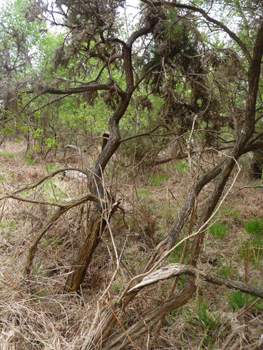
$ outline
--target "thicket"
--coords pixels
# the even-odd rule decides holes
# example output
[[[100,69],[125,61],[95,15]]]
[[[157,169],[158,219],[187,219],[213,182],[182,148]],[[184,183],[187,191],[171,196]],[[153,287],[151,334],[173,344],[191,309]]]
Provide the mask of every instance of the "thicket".
[[[243,248],[246,274],[245,283],[231,277],[231,266],[225,266],[218,277],[200,269],[197,262],[201,259],[206,231],[218,239],[223,239],[228,230],[228,222],[213,222],[241,173],[240,157],[253,153],[258,178],[262,173],[262,149],[263,144],[261,66],[263,47],[262,5],[260,1],[221,1],[155,2],[144,0],[140,2],[136,21],[130,26],[125,1],[71,0],[36,1],[16,0],[3,8],[0,20],[0,78],[1,94],[0,122],[3,143],[8,133],[14,140],[27,142],[26,153],[29,162],[45,161],[47,175],[30,184],[23,184],[2,195],[2,220],[9,220],[4,207],[8,201],[24,201],[43,211],[45,218],[34,224],[23,256],[25,280],[34,280],[35,258],[40,246],[53,245],[56,252],[67,252],[72,267],[67,267],[63,285],[59,290],[65,294],[83,290],[85,279],[89,279],[87,290],[93,285],[93,276],[87,276],[87,271],[97,258],[98,251],[109,247],[108,263],[100,262],[100,267],[104,272],[113,263],[114,269],[109,278],[107,286],[99,287],[94,321],[87,333],[83,348],[121,349],[135,343],[143,334],[148,334],[147,344],[155,344],[166,316],[179,314],[181,307],[196,297],[200,279],[238,291],[230,298],[233,311],[246,303],[242,293],[263,297],[263,289],[248,283],[246,265],[253,250]],[[137,188],[136,183],[143,174],[149,172],[149,185],[159,189],[168,181],[172,163],[173,171],[189,172],[187,191],[177,207],[170,207],[165,220],[165,213],[156,219],[151,211],[151,204],[144,205],[139,199],[144,196],[147,203],[151,194],[148,188]],[[124,228],[131,234],[142,228],[151,250],[148,260],[142,262],[140,272],[122,259],[127,242],[115,237],[115,233]],[[139,291],[161,280],[175,278],[167,294],[167,299],[150,306],[146,313],[129,321],[126,310],[130,304],[136,302]],[[67,240],[53,236],[63,218],[77,210],[76,243],[78,251],[73,254]],[[73,174],[85,184],[78,193],[71,192],[67,199],[56,183],[57,176]],[[205,335],[217,329],[219,319],[208,315],[206,302],[199,303],[197,322],[202,322]],[[258,233],[262,228],[261,221],[254,224],[248,220],[244,230],[255,235],[253,242],[258,245]],[[64,167],[57,169],[46,160],[50,157],[64,159]],[[127,191],[132,200],[123,194],[124,178],[132,185],[133,191]],[[123,284],[116,283],[125,266],[130,279],[123,278]],[[165,234],[156,234],[159,222],[165,222]],[[132,209],[133,219],[127,223],[125,217]],[[260,258],[255,256],[255,264],[260,264]],[[121,201],[133,203],[126,207]],[[170,169],[165,172],[156,169]],[[177,197],[168,189],[172,197]],[[70,218],[67,222],[70,231]]]

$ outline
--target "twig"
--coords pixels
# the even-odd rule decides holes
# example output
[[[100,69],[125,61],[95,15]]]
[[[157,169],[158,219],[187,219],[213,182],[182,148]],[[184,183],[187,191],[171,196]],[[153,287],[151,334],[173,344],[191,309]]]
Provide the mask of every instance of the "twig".
[[[118,318],[114,311],[111,307],[107,299],[106,302],[107,305],[110,309],[112,313],[123,330],[124,332],[127,336],[129,340],[133,346],[135,350],[137,350],[136,346],[135,345],[129,335],[124,328],[122,324]]]
[[[241,317],[245,312],[246,314],[246,310],[247,311],[253,307],[258,301],[262,300],[262,298],[260,297],[258,298],[252,303],[243,311],[238,315],[237,314],[237,318]]]

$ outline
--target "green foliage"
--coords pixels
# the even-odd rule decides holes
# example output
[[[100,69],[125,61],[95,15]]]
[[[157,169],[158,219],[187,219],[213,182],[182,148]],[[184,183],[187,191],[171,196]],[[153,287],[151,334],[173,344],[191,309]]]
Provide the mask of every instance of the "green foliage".
[[[61,198],[62,199],[67,197],[67,195],[59,186],[60,182],[56,179],[51,179],[47,181],[46,181],[43,187],[43,191],[45,192],[46,196],[46,200],[50,201],[54,200],[54,197],[58,202]]]
[[[254,219],[247,221],[245,224],[245,229],[247,233],[251,234],[252,238],[253,239],[248,241],[249,244],[259,248],[262,247],[263,243],[263,219],[257,220],[259,219]]]
[[[1,234],[6,238],[8,238],[12,233],[16,224],[16,220],[14,219],[9,220],[4,218],[0,223]]]
[[[188,168],[189,170],[189,164],[187,162],[183,161],[180,161],[176,162],[176,166],[175,164],[174,170],[178,171],[178,172],[183,174],[185,173]]]
[[[224,265],[220,267],[218,272],[220,276],[224,277],[225,278],[232,278],[233,269],[232,268],[232,261],[228,262],[226,262],[225,265]]]
[[[242,223],[243,219],[242,220],[242,216],[239,210],[232,208],[226,207],[222,207],[219,214],[219,216],[221,212],[223,218],[232,218],[236,221],[234,222]]]
[[[230,306],[232,307],[233,311],[235,311],[244,307],[246,300],[245,294],[240,291],[233,291],[231,295],[229,296],[228,301]]]
[[[42,60],[46,59],[48,54],[50,54],[50,46],[47,50],[46,55],[42,54],[42,48],[46,47],[45,43],[47,35],[44,30],[45,28],[45,23],[38,21],[27,21],[25,14],[26,9],[29,4],[29,0],[14,0],[16,1],[6,0],[4,5],[1,10],[0,21],[2,29],[5,35],[1,35],[0,46],[0,56],[5,52],[7,58],[8,56],[9,61],[3,61],[10,67],[21,67],[20,72],[24,74],[27,72],[32,72],[38,63],[39,65]],[[34,65],[32,65],[30,61],[33,56],[34,58]],[[55,35],[50,36],[50,41]],[[25,66],[25,60],[27,63]]]
[[[11,153],[7,151],[4,151],[0,153],[0,156],[7,157],[11,159],[15,158],[14,157],[14,154]]]
[[[120,291],[121,287],[118,283],[113,283],[112,286],[112,290],[117,293],[118,292]]]
[[[222,238],[226,235],[228,228],[228,224],[225,222],[215,222],[209,229],[209,231],[210,233],[218,238]]]
[[[167,260],[167,262],[168,264],[173,263],[178,263],[180,260],[180,258],[182,254],[184,247],[184,243],[182,243],[182,244],[178,246],[175,250],[171,252]]]
[[[50,172],[54,171],[55,167],[56,169],[57,164],[53,163],[49,163],[46,168],[47,168],[47,171]]]
[[[240,291],[232,291],[229,295],[227,301],[228,299],[228,303],[231,307],[233,311],[237,311],[242,308],[245,307],[246,303],[246,294]],[[261,300],[253,306],[253,309],[256,313],[259,309],[261,312],[262,308],[263,300]],[[257,297],[252,295],[248,295],[248,306],[254,302],[257,298]],[[258,283],[253,283],[252,281],[252,284],[256,284]]]
[[[191,325],[192,329],[192,334],[190,335],[194,338],[197,331],[199,334],[198,328],[201,328],[203,336],[201,340],[200,350],[202,345],[206,348],[211,348],[215,342],[218,337],[216,334],[220,327],[222,323],[219,314],[210,312],[207,307],[207,303],[199,298],[196,305],[194,309],[190,308],[184,308],[184,311],[182,315],[186,322]]]
[[[155,174],[150,174],[149,177],[149,185],[152,186],[157,187],[161,187],[164,183],[164,182],[168,180],[168,176],[166,174],[162,173],[157,173]]]
[[[143,188],[137,188],[136,190],[137,194],[139,197],[142,196],[146,196],[148,197],[152,195],[150,194],[152,194],[150,190],[146,188],[145,189]]]
[[[246,232],[250,233],[251,234],[255,234],[256,236],[261,235],[263,234],[263,219],[259,220],[255,219],[251,220],[250,220],[245,223],[245,228]]]
[[[63,244],[61,240],[60,240],[55,237],[49,237],[41,241],[41,243],[40,243],[43,248],[47,248],[47,247],[51,246],[52,249],[57,249],[57,247],[61,246]]]
[[[198,304],[197,314],[196,316],[198,324],[205,330],[208,329],[208,330],[212,330],[217,326],[219,321],[219,317],[212,316],[212,315],[208,313],[207,306],[206,302],[199,301]]]

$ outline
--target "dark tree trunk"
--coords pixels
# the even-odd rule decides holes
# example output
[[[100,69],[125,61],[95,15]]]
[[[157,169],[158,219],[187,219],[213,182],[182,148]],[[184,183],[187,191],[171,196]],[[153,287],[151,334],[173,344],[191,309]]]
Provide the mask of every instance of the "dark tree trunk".
[[[66,282],[65,291],[74,291],[78,290],[79,286],[83,282],[87,268],[92,258],[94,252],[101,239],[101,236],[104,230],[106,225],[106,221],[102,217],[102,212],[101,208],[98,208],[91,221],[88,234],[85,242],[81,248],[80,253],[79,251],[78,259],[76,263],[72,268],[73,272],[68,277]]]

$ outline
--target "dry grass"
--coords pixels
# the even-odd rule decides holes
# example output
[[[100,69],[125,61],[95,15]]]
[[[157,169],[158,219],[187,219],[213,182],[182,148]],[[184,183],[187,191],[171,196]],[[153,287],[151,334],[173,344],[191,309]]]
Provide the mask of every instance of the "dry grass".
[[[98,298],[107,287],[116,268],[112,244],[108,230],[104,232],[102,244],[98,247],[79,293],[64,294],[63,289],[67,276],[84,239],[93,208],[86,204],[63,215],[46,234],[39,245],[32,273],[28,278],[23,272],[29,243],[53,211],[52,208],[24,203],[9,199],[1,202],[0,251],[0,349],[85,349],[90,328],[96,314]],[[132,276],[140,273],[153,248],[164,236],[192,181],[189,170],[175,163],[144,173],[138,172],[133,174],[117,164],[111,164],[105,175],[105,181],[113,199],[121,198],[125,214],[118,212],[111,221],[111,228],[118,251],[124,250],[121,267],[109,291],[108,298],[116,298]],[[263,327],[262,303],[258,303],[245,314],[238,317],[244,308],[233,309],[230,302],[231,292],[222,287],[218,287],[199,281],[196,295],[190,303],[167,316],[162,326],[158,344],[152,345],[151,349],[253,349],[261,336]],[[244,259],[242,252],[244,245],[250,241],[249,282],[263,284],[263,256],[258,245],[252,242],[252,236],[244,230],[245,223],[252,218],[256,220],[262,220],[263,198],[262,189],[246,188],[228,197],[217,217],[218,222],[225,222],[228,228],[226,235],[207,233],[203,251],[198,263],[199,268],[229,278],[244,280]],[[24,154],[25,145],[8,142],[0,148],[1,165],[0,169],[1,181],[0,194],[13,191],[22,184],[34,182],[46,173],[46,165],[57,167],[63,165],[63,160],[55,158],[45,164],[40,158],[30,165]],[[121,319],[124,328],[131,326],[151,309],[157,306],[167,298],[172,281],[165,281],[138,294]],[[86,182],[56,177],[51,184],[42,186],[33,192],[23,194],[33,199],[50,200],[60,200],[83,193],[86,187]],[[145,336],[136,341],[136,349],[146,349],[155,330],[153,326]],[[199,200],[200,211],[213,187],[210,183]],[[178,262],[182,251],[180,247],[169,257],[168,262]],[[234,191],[241,187],[249,185],[249,180],[244,176],[239,178]],[[177,288],[181,287],[184,278],[180,278]],[[118,180],[112,178],[112,168]]]

